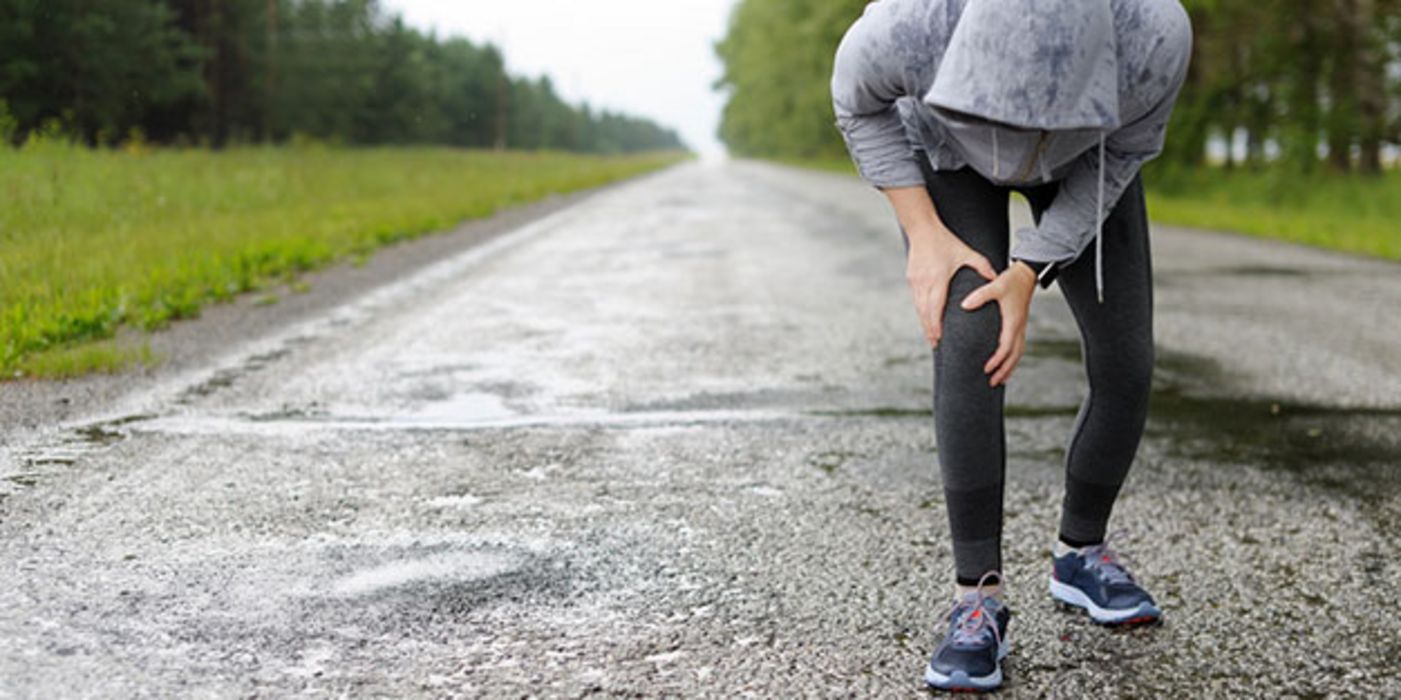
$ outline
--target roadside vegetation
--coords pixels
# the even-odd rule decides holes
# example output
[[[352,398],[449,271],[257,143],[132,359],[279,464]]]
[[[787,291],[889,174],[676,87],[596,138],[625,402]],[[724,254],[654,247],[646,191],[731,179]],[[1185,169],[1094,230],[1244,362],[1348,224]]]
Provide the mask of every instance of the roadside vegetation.
[[[133,143],[120,150],[93,150],[57,139],[34,138],[21,149],[0,148],[0,187],[7,205],[0,208],[0,372],[5,376],[63,376],[154,360],[143,345],[126,346],[112,340],[119,328],[156,329],[176,319],[196,316],[203,305],[295,278],[297,274],[335,261],[367,255],[380,246],[449,228],[462,220],[487,216],[498,209],[639,174],[680,160],[682,152],[606,156],[552,152],[492,152],[433,147],[409,148],[245,147],[225,151],[149,149]]]
[[[1174,111],[1165,151],[1144,173],[1153,217],[1162,222],[1238,232],[1401,260],[1401,176],[1386,155],[1401,146],[1401,0],[1265,0],[1247,3],[1183,0],[1194,29],[1192,67]],[[861,15],[867,0],[739,0],[717,52],[725,67],[719,84],[728,94],[719,133],[733,154],[853,173],[831,111],[829,88],[834,52],[847,28]]]
[[[379,0],[0,0],[0,378],[64,376],[154,362],[145,331],[198,314],[203,305],[284,282],[293,294],[304,285],[298,273],[486,215],[498,209],[647,172],[683,158],[685,146],[675,131],[648,119],[569,103],[557,95],[549,78],[512,75],[498,47],[414,28]],[[265,289],[255,303],[275,303],[281,290]]]
[[[564,102],[547,77],[514,76],[507,71],[507,57],[495,46],[418,30],[377,0],[0,0],[0,97],[6,104],[8,127],[0,137],[18,145],[30,133],[58,128],[88,145],[117,144],[134,136],[157,143],[221,147],[251,142],[285,142],[301,134],[330,143],[384,145],[433,143],[473,148],[538,149],[607,153],[684,148],[676,132],[649,120]]]
[[[1328,173],[1293,175],[1276,171],[1227,171],[1214,167],[1185,172],[1161,173],[1151,169],[1145,176],[1150,217],[1161,223],[1234,232],[1401,261],[1401,173],[1390,171],[1381,176],[1364,178]]]
[[[1231,232],[1401,261],[1401,178],[1401,173],[1391,172],[1376,178],[1358,178],[1323,172],[1303,176],[1275,170],[1249,171],[1211,167],[1187,170],[1166,168],[1152,162],[1143,173],[1150,215],[1155,222],[1188,227]],[[858,172],[848,158],[774,159],[789,165],[855,176]]]

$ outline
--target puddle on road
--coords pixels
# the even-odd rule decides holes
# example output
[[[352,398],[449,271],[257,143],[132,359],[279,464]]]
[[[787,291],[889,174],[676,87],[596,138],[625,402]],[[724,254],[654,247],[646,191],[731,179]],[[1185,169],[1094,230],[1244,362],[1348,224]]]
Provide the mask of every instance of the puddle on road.
[[[1173,454],[1193,459],[1253,464],[1263,469],[1287,472],[1304,483],[1361,498],[1389,497],[1401,492],[1401,475],[1395,468],[1401,457],[1401,408],[1336,407],[1265,397],[1237,398],[1195,393],[1211,387],[1229,386],[1229,377],[1219,364],[1202,357],[1159,349],[1147,433],[1164,440]]]
[[[1260,280],[1273,278],[1282,281],[1304,278],[1329,273],[1328,269],[1307,268],[1267,265],[1238,265],[1231,266],[1167,270],[1169,271],[1155,270],[1153,277],[1154,285],[1164,287],[1176,287],[1199,283],[1196,278],[1205,277],[1233,279],[1252,278]]]
[[[1401,408],[1347,408],[1303,403],[1266,397],[1240,398],[1213,396],[1206,392],[1230,384],[1230,378],[1218,363],[1200,356],[1159,348],[1155,352],[1156,359],[1147,435],[1163,440],[1171,454],[1188,459],[1251,464],[1264,469],[1287,472],[1302,482],[1362,498],[1389,497],[1401,492],[1401,475],[1394,466],[1401,460]],[[1081,364],[1079,339],[1037,340],[1029,345],[1027,354]],[[1291,271],[1260,267],[1257,274],[1295,274]]]
[[[1303,269],[1262,265],[1241,265],[1232,267],[1218,268],[1212,268],[1207,271],[1213,274],[1234,277],[1301,277],[1311,275],[1312,271]]]
[[[426,420],[443,419],[467,422],[499,420],[516,416],[520,413],[509,408],[502,397],[495,394],[483,392],[470,392],[450,396],[443,400],[431,402],[404,419],[419,419]]]
[[[1262,399],[1233,399],[1193,397],[1172,386],[1155,389],[1147,432],[1166,441],[1173,454],[1194,459],[1256,464],[1263,468],[1288,472],[1305,482],[1360,497],[1396,494],[1401,488],[1401,476],[1396,466],[1401,454],[1401,409],[1340,408]]]

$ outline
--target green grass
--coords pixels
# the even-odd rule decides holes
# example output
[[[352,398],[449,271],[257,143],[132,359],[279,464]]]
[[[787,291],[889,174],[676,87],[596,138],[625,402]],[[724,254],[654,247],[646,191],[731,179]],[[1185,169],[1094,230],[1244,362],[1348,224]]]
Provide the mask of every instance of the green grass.
[[[25,373],[31,376],[50,378],[68,378],[95,372],[113,373],[134,365],[153,366],[159,362],[148,341],[132,342],[108,338],[52,348],[28,357],[25,366]]]
[[[1197,228],[1228,231],[1401,261],[1401,173],[1391,172],[1380,178],[1320,174],[1307,177],[1292,176],[1282,171],[1228,172],[1213,167],[1190,171],[1167,171],[1153,163],[1145,174],[1149,211],[1156,222]],[[850,159],[776,159],[783,163],[811,169],[856,175]]]
[[[777,162],[793,166],[855,176],[858,172],[853,162],[847,157],[839,158],[779,158],[773,159]]]
[[[0,379],[21,376],[64,376],[151,359],[141,353],[93,342],[110,338],[123,326],[151,330],[175,320],[195,316],[203,305],[279,282],[296,282],[296,274],[342,259],[363,260],[380,246],[450,228],[463,220],[487,216],[502,208],[659,169],[686,156],[676,153],[607,157],[557,153],[504,153],[438,148],[347,149],[251,147],[218,152],[194,150],[92,150],[55,141],[35,141],[18,150],[0,147],[0,331]]]
[[[1189,172],[1165,174],[1154,183],[1153,172],[1147,174],[1149,212],[1155,221],[1190,227],[1228,231],[1401,261],[1401,179],[1401,173],[1391,172],[1380,178],[1332,175],[1298,177],[1272,171],[1253,173],[1224,171],[1212,168]]]

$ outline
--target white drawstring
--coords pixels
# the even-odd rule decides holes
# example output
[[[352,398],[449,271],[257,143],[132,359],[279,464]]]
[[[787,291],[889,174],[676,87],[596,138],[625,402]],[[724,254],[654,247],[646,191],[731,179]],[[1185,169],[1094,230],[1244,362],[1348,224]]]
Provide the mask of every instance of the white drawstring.
[[[1096,254],[1095,273],[1097,296],[1099,303],[1103,303],[1102,243],[1103,209],[1104,194],[1105,142],[1104,131],[1100,131],[1099,140],[1098,190],[1096,210],[1095,256]]]
[[[993,178],[997,180],[1000,176],[999,170],[1000,162],[998,144],[997,128],[995,127],[990,128],[992,138],[993,160],[994,158],[993,169]]]

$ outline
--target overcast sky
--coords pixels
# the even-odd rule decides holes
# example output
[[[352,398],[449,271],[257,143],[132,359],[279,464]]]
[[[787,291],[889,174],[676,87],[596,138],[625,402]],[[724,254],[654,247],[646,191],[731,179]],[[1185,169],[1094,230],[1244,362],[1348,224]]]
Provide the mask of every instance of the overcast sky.
[[[561,97],[574,104],[587,100],[591,106],[647,117],[678,130],[691,148],[710,155],[724,151],[715,134],[723,100],[710,87],[720,74],[720,65],[713,52],[712,44],[723,36],[732,0],[386,0],[385,7],[402,14],[408,23],[424,29],[436,29],[441,36],[454,35],[496,44],[503,50],[510,73],[530,76],[549,75]]]

